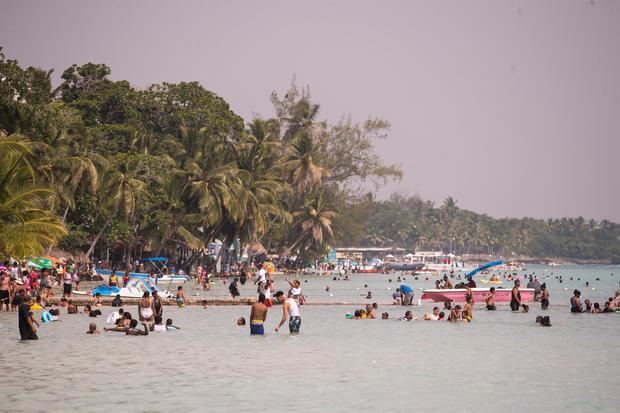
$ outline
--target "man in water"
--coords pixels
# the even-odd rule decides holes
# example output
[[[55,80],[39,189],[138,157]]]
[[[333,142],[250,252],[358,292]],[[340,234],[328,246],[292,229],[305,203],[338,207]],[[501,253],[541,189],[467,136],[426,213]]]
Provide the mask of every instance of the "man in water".
[[[410,305],[412,305],[413,300],[414,296],[414,292],[412,288],[407,285],[401,283],[400,287],[400,291],[402,303],[403,306]]]
[[[443,279],[444,283],[442,287],[444,289],[452,289],[453,287],[449,280],[447,275],[444,275]]]
[[[476,284],[471,275],[467,277],[467,282],[466,286],[469,288],[476,288]]]
[[[523,307],[523,311],[526,312],[529,310],[529,307],[521,302],[520,288],[520,281],[521,280],[517,279],[514,282],[514,286],[511,293],[511,299],[510,306],[513,312],[514,311],[518,311],[520,307]]]
[[[299,307],[296,300],[293,297],[291,292],[289,290],[288,298],[284,299],[284,292],[278,291],[275,296],[279,303],[283,303],[283,315],[281,321],[275,329],[276,332],[278,332],[281,326],[286,322],[287,318],[289,319],[289,330],[291,334],[295,334],[299,333],[301,322]]]
[[[266,320],[268,308],[265,304],[265,295],[259,293],[258,302],[254,303],[251,308],[250,321],[250,335],[264,335],[264,323]]]
[[[18,308],[18,322],[21,340],[38,340],[37,331],[38,323],[33,317],[32,313],[30,309],[31,299],[29,295],[25,295],[22,300]]]
[[[489,294],[485,299],[486,306],[487,310],[496,310],[496,307],[494,303],[495,287],[491,287],[489,291]]]

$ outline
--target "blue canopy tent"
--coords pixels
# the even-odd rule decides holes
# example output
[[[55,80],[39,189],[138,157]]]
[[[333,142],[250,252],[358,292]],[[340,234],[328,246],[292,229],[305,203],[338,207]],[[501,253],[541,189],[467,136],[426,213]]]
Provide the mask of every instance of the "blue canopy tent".
[[[472,276],[473,276],[479,272],[488,268],[503,264],[504,262],[503,260],[499,260],[497,261],[489,262],[480,266],[477,268],[471,271],[466,274],[467,277]]]

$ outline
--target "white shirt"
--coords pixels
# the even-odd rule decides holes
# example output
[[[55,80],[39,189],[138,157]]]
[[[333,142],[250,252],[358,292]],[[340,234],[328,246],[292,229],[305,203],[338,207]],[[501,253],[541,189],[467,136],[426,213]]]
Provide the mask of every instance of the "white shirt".
[[[258,282],[265,282],[266,280],[266,270],[263,268],[261,268],[258,273],[258,278],[259,276]]]
[[[289,317],[293,317],[300,316],[300,314],[299,307],[295,299],[291,298],[288,298],[287,301],[289,303],[289,307],[288,314],[289,312]]]
[[[166,332],[167,330],[165,325],[161,324],[155,324],[154,327],[153,331],[156,332]]]
[[[301,295],[301,288],[292,287],[291,289],[291,293],[295,296]]]
[[[115,324],[116,321],[119,317],[120,319],[120,314],[117,312],[113,312],[108,316],[107,320],[106,320],[108,324]]]

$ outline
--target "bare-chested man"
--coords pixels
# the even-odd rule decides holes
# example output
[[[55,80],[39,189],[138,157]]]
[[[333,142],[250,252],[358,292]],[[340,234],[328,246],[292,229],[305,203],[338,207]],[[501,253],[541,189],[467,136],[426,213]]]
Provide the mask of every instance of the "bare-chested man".
[[[264,335],[264,323],[266,320],[268,308],[265,304],[265,294],[260,293],[258,298],[258,302],[254,303],[251,308],[250,321],[250,335]]]

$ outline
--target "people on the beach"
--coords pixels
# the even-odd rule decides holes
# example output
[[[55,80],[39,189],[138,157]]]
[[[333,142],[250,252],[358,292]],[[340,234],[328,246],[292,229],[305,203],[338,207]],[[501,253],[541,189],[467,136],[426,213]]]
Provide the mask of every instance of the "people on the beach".
[[[265,294],[259,294],[258,301],[251,306],[250,319],[250,335],[264,335],[264,323],[265,323],[268,311],[268,308],[265,303]]]
[[[293,297],[292,291],[289,291],[288,298],[284,299],[284,294],[282,291],[278,291],[275,296],[278,301],[283,304],[283,316],[275,330],[277,333],[280,328],[286,321],[288,318],[289,324],[289,331],[291,334],[295,334],[299,333],[301,324],[301,319],[300,315],[299,306],[297,302]]]

